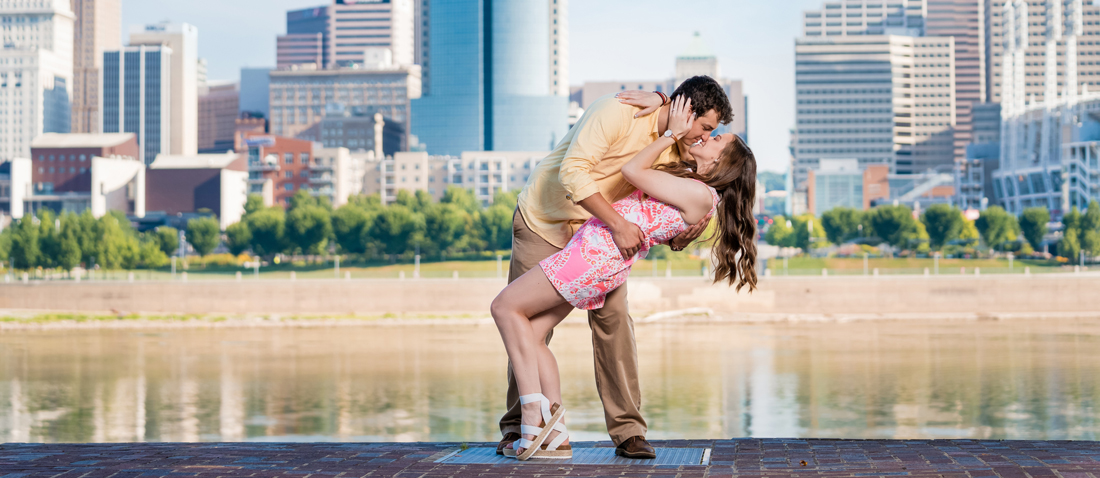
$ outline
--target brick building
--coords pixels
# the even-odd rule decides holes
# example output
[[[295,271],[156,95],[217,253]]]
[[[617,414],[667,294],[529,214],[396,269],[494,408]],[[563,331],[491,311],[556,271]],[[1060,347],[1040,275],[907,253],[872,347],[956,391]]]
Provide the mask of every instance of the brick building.
[[[237,152],[246,153],[249,176],[249,192],[263,195],[265,204],[287,206],[289,198],[301,189],[310,187],[310,166],[313,160],[313,143],[310,141],[245,131],[242,135],[243,150]]]

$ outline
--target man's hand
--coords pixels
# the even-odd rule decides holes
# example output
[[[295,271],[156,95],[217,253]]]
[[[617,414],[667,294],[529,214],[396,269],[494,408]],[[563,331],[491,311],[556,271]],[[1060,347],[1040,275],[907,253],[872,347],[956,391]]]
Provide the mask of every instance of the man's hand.
[[[646,237],[638,226],[623,219],[617,226],[609,228],[612,233],[614,242],[619,249],[624,261],[628,260],[634,256],[640,249]]]
[[[643,117],[655,112],[662,106],[663,98],[654,92],[635,90],[619,92],[616,96],[621,103],[642,108],[642,110],[634,115],[635,118]]]
[[[674,251],[681,251],[704,233],[710,221],[710,216],[708,215],[705,219],[694,225],[691,225],[678,235],[670,240],[669,243],[670,248]]]

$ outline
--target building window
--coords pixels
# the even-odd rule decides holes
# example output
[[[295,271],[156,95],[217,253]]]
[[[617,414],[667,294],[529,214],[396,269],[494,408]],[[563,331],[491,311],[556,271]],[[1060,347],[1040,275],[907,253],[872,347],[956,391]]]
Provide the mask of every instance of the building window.
[[[292,153],[285,153],[284,156],[284,163],[290,165],[294,164],[294,154]]]
[[[308,165],[309,163],[309,153],[300,153],[299,160],[301,165]]]
[[[293,191],[294,187],[295,186],[291,183],[288,183],[284,184],[284,189],[287,191]]]
[[[308,178],[309,176],[309,175],[308,171],[302,170],[299,174],[301,178]]]
[[[291,171],[285,171],[284,173],[284,177],[288,179],[294,178],[293,177],[293,172]]]

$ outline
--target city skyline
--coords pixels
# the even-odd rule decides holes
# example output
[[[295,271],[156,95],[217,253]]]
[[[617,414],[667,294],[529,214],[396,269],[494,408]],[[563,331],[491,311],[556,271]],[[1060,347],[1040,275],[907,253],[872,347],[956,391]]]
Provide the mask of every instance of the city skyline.
[[[633,2],[617,1],[570,2],[568,22],[570,26],[569,85],[580,85],[587,81],[656,79],[673,76],[676,55],[687,47],[698,30],[721,64],[723,76],[743,80],[749,98],[750,133],[761,170],[784,171],[789,165],[789,130],[794,127],[794,41],[801,33],[802,10],[821,8],[822,0],[797,0],[780,5],[752,1],[693,0],[676,9],[683,14],[653,15],[669,9],[668,5],[654,0],[639,0]],[[220,2],[200,0],[186,4],[164,0],[122,0],[122,26],[141,25],[164,21],[187,22],[199,28],[199,56],[209,61],[209,79],[214,80],[236,80],[242,67],[275,66],[275,37],[285,33],[286,11],[325,4],[325,0],[273,0],[261,2]],[[249,45],[248,50],[220,49],[216,45]],[[247,29],[240,28],[240,18],[250,18]]]

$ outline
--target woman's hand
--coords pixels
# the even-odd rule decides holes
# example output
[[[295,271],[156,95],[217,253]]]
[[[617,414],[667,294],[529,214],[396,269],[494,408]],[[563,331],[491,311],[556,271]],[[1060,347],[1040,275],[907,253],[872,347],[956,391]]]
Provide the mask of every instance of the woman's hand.
[[[673,135],[677,141],[681,140],[692,128],[696,116],[691,107],[691,100],[684,95],[681,95],[673,101],[670,111],[668,125],[668,129],[672,131]]]
[[[658,94],[654,92],[636,90],[624,91],[615,95],[621,103],[637,107],[644,108],[633,116],[636,118],[646,116],[655,112],[663,105],[663,98]]]

